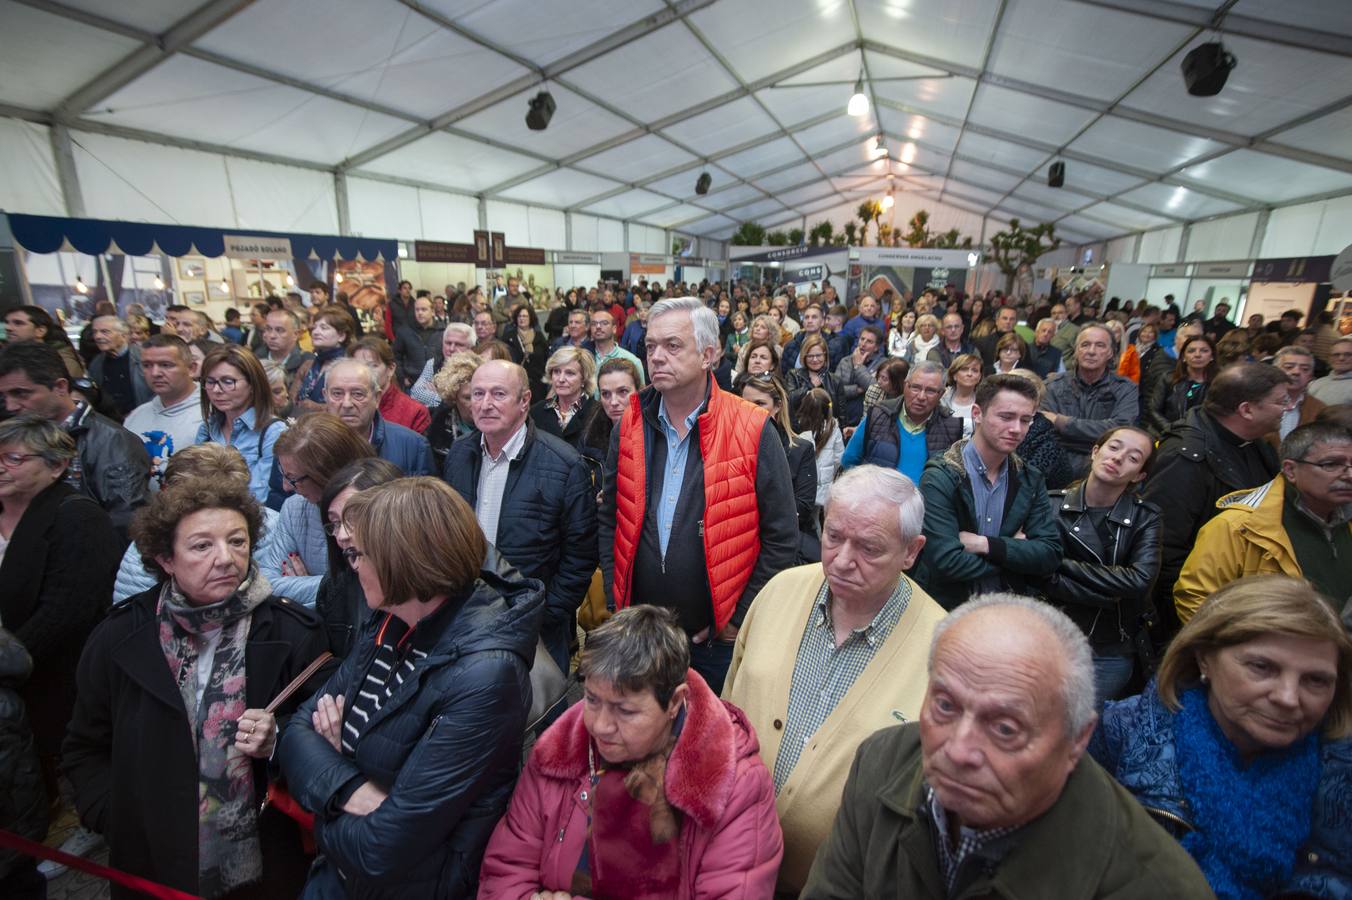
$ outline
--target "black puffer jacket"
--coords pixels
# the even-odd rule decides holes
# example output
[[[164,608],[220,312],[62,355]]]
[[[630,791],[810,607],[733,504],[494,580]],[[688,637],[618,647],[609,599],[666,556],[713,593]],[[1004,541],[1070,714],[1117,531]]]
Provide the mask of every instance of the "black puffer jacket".
[[[464,898],[474,896],[482,855],[494,826],[506,809],[517,777],[531,695],[529,672],[539,635],[544,603],[540,582],[522,576],[491,550],[468,597],[456,598],[420,623],[419,633],[435,628],[436,637],[413,671],[365,727],[353,758],[340,753],[312,728],[311,720],[319,695],[342,695],[349,710],[373,662],[376,632],[386,618],[375,614],[361,631],[352,652],[326,685],[302,706],[283,735],[276,755],[293,795],[305,807],[316,812],[315,839],[323,858],[312,872],[305,894],[307,898]],[[380,808],[365,817],[342,813],[341,806],[355,789],[369,779],[390,793]]]
[[[1058,569],[1040,586],[1045,596],[1074,620],[1086,634],[1097,653],[1126,655],[1132,653],[1132,642],[1143,627],[1142,617],[1151,610],[1150,595],[1160,570],[1162,523],[1159,508],[1129,492],[1123,494],[1106,517],[1111,539],[1105,546],[1086,512],[1083,481],[1067,489],[1049,491],[1064,551]]]
[[[528,418],[526,440],[520,455],[511,462],[503,494],[495,548],[527,577],[538,579],[545,585],[545,629],[559,628],[570,622],[590,585],[598,560],[595,490],[589,468],[580,455],[562,440],[539,430]],[[458,440],[451,446],[443,478],[475,509],[483,454],[478,440]]]
[[[26,681],[32,669],[32,661],[22,644],[5,629],[0,628],[0,827],[31,840],[42,841],[48,829],[48,805],[32,731],[29,726],[24,703],[17,689]],[[12,872],[24,858],[16,851],[0,849],[0,881]]]
[[[140,438],[110,419],[86,407],[80,407],[74,424],[66,429],[77,444],[77,464],[68,467],[65,479],[67,484],[99,503],[110,516],[114,525],[125,540],[132,516],[149,498],[150,459]]]

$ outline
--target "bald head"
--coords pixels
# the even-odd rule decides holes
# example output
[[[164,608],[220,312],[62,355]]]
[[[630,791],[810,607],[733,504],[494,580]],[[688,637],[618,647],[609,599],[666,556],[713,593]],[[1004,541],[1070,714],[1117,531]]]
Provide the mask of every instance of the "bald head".
[[[470,383],[471,392],[470,405],[475,424],[493,454],[499,453],[502,447],[525,423],[531,400],[528,375],[522,366],[508,361],[490,359],[476,369]]]
[[[936,627],[930,657],[930,677],[920,721],[924,773],[946,812],[971,828],[1015,827],[1035,819],[1054,805],[1089,741],[1095,723],[1092,657],[1085,637],[1067,616],[1044,603],[1001,593],[971,601],[955,610]]]

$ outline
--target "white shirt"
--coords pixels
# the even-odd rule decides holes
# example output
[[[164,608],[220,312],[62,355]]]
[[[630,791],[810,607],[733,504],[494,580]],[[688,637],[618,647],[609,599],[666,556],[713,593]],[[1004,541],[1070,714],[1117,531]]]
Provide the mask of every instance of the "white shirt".
[[[502,501],[511,461],[519,456],[524,446],[527,426],[525,421],[505,444],[496,458],[490,453],[485,440],[481,435],[482,460],[477,493],[476,516],[487,540],[495,545]]]

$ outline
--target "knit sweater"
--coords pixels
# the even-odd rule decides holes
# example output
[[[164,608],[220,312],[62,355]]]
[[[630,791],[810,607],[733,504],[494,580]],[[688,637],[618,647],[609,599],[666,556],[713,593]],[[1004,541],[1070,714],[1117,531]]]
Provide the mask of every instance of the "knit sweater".
[[[880,728],[918,719],[927,683],[926,662],[933,630],[946,613],[924,590],[912,582],[910,599],[898,622],[871,661],[803,749],[796,766],[778,794],[777,809],[784,833],[785,851],[777,889],[796,894],[804,885],[818,847],[830,832],[857,748],[863,740]],[[742,709],[755,730],[767,768],[773,773],[784,731],[798,647],[825,575],[821,565],[815,563],[786,570],[772,578],[757,596],[740,627],[722,696]]]

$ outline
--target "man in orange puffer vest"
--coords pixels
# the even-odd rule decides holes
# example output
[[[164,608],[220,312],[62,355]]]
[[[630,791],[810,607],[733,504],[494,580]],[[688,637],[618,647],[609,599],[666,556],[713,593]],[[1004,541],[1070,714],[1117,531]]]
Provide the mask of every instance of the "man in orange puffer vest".
[[[782,443],[764,411],[738,397],[719,391],[710,374],[720,354],[717,316],[696,297],[661,300],[649,313],[646,341],[650,387],[631,398],[630,405],[611,437],[598,524],[599,549],[608,605],[617,609],[644,602],[674,608],[691,640],[691,664],[718,694],[730,662],[736,633],[752,600],[773,575],[795,564],[798,535],[791,478]]]

